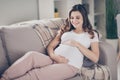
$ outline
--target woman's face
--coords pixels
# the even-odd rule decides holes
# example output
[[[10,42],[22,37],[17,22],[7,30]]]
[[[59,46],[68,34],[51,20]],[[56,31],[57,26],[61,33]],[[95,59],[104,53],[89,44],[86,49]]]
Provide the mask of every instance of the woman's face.
[[[82,14],[78,11],[73,11],[72,13],[71,11],[70,21],[72,25],[73,25],[75,29],[79,29],[77,28],[81,29],[83,24],[83,19]]]

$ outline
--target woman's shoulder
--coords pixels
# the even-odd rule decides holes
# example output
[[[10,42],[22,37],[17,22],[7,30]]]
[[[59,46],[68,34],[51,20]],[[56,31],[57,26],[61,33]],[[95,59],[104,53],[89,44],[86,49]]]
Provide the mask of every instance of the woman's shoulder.
[[[91,42],[99,42],[99,33],[97,31],[93,31],[94,35],[94,36],[91,40]]]
[[[93,30],[92,33],[87,32],[85,33],[91,37],[93,35],[94,35],[93,39],[95,37],[99,37],[99,33],[95,30]]]
[[[63,35],[70,34],[73,32],[71,31],[66,31],[68,32],[64,32]]]
[[[99,39],[99,35],[98,32],[94,31],[93,30],[92,34],[89,34],[89,32],[86,32],[89,37],[91,41],[92,42],[96,42],[97,41],[98,43]]]
[[[94,37],[98,37],[99,39],[99,33],[95,30],[92,32],[94,33]]]

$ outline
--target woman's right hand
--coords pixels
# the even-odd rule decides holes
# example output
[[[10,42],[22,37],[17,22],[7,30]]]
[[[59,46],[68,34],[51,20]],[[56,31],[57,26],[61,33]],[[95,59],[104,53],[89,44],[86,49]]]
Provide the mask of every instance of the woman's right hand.
[[[51,56],[52,59],[57,63],[68,63],[68,59],[67,59],[64,57],[63,56],[54,54],[54,55]]]

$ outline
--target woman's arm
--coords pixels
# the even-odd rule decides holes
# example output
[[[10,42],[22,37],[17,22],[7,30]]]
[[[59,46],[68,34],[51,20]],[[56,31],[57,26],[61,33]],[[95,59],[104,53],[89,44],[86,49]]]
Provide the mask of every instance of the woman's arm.
[[[78,48],[83,55],[84,55],[91,60],[96,63],[97,61],[98,63],[99,57],[99,46],[98,42],[92,42],[91,45],[91,50],[85,47],[81,44],[78,42],[74,40],[69,40],[67,41],[61,44],[63,44],[70,45]]]
[[[54,50],[60,42],[60,39],[61,35],[59,34],[57,34],[54,39],[50,42],[47,48],[47,51],[50,57],[52,57],[53,54],[54,56]]]
[[[63,33],[69,31],[69,26],[66,26],[69,24],[61,26],[60,30],[58,30],[58,33],[55,37],[49,44],[47,48],[48,53],[50,57],[53,55],[54,55],[54,50],[59,43],[60,43],[61,37]],[[66,21],[68,20],[67,18]]]
[[[69,61],[64,57],[59,55],[55,55],[54,52],[54,50],[60,42],[60,39],[62,34],[59,32],[56,36],[50,43],[47,48],[47,51],[48,53],[52,60],[53,59],[55,62],[60,63],[67,63]]]
[[[91,50],[85,47],[79,43],[77,43],[77,47],[81,52],[82,54],[83,52],[83,56],[84,55],[91,60],[96,63],[98,62],[99,58],[99,46],[98,42],[95,42],[91,43]]]

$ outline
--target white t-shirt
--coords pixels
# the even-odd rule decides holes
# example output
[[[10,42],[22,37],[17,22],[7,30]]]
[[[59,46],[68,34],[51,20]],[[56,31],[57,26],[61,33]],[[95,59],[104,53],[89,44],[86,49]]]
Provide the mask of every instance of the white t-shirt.
[[[80,68],[81,68],[81,67],[83,63],[83,58],[84,56],[83,55],[78,48],[68,45],[60,44],[55,50],[54,52],[55,54],[63,56],[69,60],[68,64],[69,64],[75,67]],[[91,39],[89,34],[86,32],[78,34],[72,31],[68,32],[67,32],[62,35],[61,39],[61,43],[65,41],[69,40],[73,39],[71,40],[76,40],[77,41],[83,45],[87,48],[89,48],[91,43],[97,41],[98,43],[98,38],[97,33],[93,32],[95,33],[95,37],[92,39]]]

